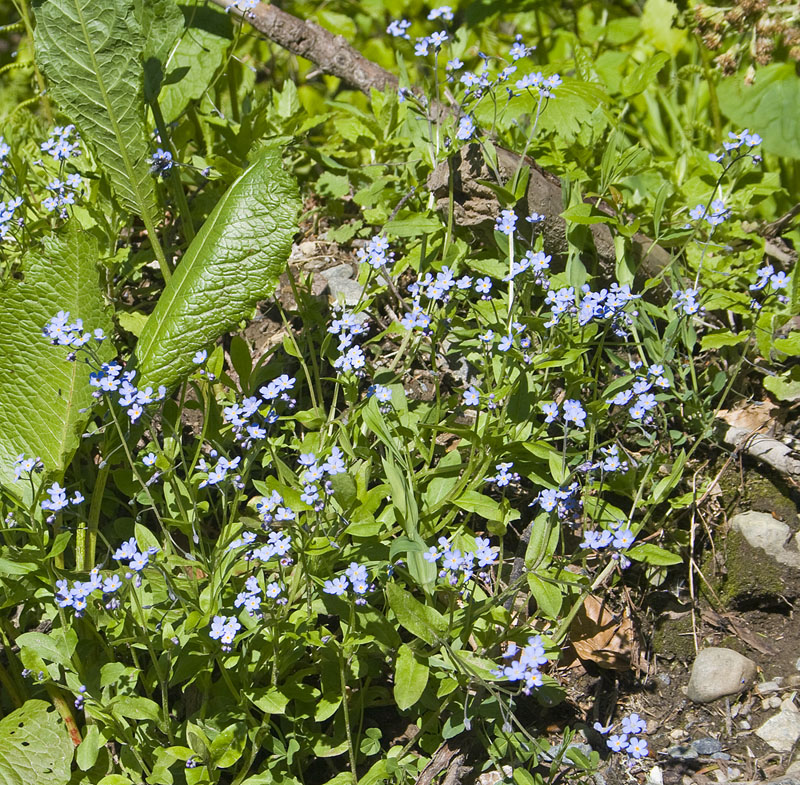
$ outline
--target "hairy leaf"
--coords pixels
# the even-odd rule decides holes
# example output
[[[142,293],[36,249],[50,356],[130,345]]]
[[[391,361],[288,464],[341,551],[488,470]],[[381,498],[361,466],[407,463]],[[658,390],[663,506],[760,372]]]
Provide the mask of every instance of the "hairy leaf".
[[[134,11],[134,0],[34,0],[36,58],[47,79],[52,97],[78,127],[82,135],[93,147],[119,201],[128,210],[154,221],[156,208],[155,187],[148,163],[149,146],[146,131],[143,97],[143,69],[141,59],[145,48],[142,33]]]
[[[172,386],[193,367],[193,355],[238,322],[250,307],[273,291],[289,254],[300,204],[295,182],[282,163],[281,149],[272,146],[265,149],[231,186],[219,202],[186,252],[143,329],[136,351],[142,384]]]
[[[56,714],[44,700],[28,700],[21,708],[13,712],[0,721],[0,785],[63,785],[69,782],[73,747],[67,732]]]
[[[113,325],[105,309],[96,262],[98,251],[96,242],[78,229],[73,220],[57,235],[47,237],[42,252],[31,252],[24,259],[21,280],[9,280],[0,292],[0,483],[14,487],[13,460],[21,453],[40,457],[48,471],[58,471],[67,464],[78,444],[78,436],[89,416],[82,411],[91,405],[90,368],[82,362],[66,362],[66,348],[52,346],[42,334],[44,324],[60,310],[70,311],[72,319],[82,318],[87,329],[101,328],[108,333]],[[107,360],[113,349],[104,345],[99,348],[103,358]]]

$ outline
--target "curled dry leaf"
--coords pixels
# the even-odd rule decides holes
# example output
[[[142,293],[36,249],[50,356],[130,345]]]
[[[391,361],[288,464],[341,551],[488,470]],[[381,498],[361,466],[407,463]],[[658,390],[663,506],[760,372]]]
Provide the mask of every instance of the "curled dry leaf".
[[[771,401],[756,401],[743,406],[725,410],[720,410],[717,417],[730,426],[745,429],[752,431],[758,431],[773,422],[772,411],[777,408]]]
[[[618,618],[603,602],[593,595],[588,595],[577,614],[570,630],[571,642],[580,659],[592,661],[601,668],[617,670],[626,670],[631,667],[631,656],[634,636],[631,620],[627,613]]]

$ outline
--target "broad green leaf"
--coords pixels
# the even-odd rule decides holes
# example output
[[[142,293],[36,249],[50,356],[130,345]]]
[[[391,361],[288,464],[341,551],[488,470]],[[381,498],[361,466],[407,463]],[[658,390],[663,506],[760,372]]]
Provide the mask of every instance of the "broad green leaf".
[[[777,376],[765,376],[763,383],[765,388],[780,400],[785,401],[795,401],[800,400],[800,366],[794,366],[790,372]]]
[[[247,727],[242,721],[229,726],[215,737],[211,744],[210,755],[212,763],[218,768],[227,768],[235,764],[243,753],[247,736]]]
[[[687,29],[680,29],[673,26],[673,22],[678,14],[678,5],[670,0],[646,0],[640,23],[641,31],[645,36],[657,49],[667,52],[673,56],[677,55],[687,36]]]
[[[433,645],[446,634],[448,625],[446,618],[433,608],[421,603],[410,594],[395,583],[389,583],[386,588],[387,596],[390,607],[397,617],[399,623],[407,630],[425,642]]]
[[[136,9],[140,25],[146,36],[143,54],[144,76],[144,98],[149,101],[158,95],[166,69],[166,64],[177,44],[184,27],[184,17],[175,0],[136,0]]]
[[[266,714],[284,714],[288,703],[288,698],[276,688],[260,688],[246,694],[249,700]]]
[[[295,182],[284,166],[280,148],[272,145],[263,150],[222,197],[187,250],[144,327],[136,349],[140,376],[143,384],[172,386],[194,367],[192,356],[238,322],[255,303],[272,293],[290,252],[300,202]]]
[[[233,36],[230,15],[211,5],[186,6],[187,21],[191,24],[171,52],[164,65],[165,75],[158,100],[166,122],[171,122],[179,117],[193,100],[201,99],[211,84],[217,72],[223,65],[226,53]]]
[[[73,755],[73,745],[66,730],[55,711],[45,701],[28,699],[22,707],[11,713],[0,722],[0,785],[64,785],[70,781],[70,767]]]
[[[529,587],[540,611],[549,618],[558,619],[560,614],[563,599],[562,594],[558,586],[551,582],[543,580],[536,575],[531,573],[527,577]]]
[[[45,661],[61,664],[67,668],[72,668],[71,657],[77,641],[73,633],[69,642],[56,636],[54,631],[50,635],[34,631],[17,636],[16,642],[18,646],[27,648],[33,651]]]
[[[800,79],[796,76],[794,64],[772,64],[759,70],[754,84],[747,85],[741,77],[723,80],[718,88],[721,111],[742,128],[749,128],[763,137],[762,150],[779,156],[800,159]]]
[[[142,32],[135,13],[133,0],[33,0],[36,21],[35,44],[37,62],[46,76],[52,97],[77,126],[83,138],[91,144],[103,170],[107,173],[116,196],[126,209],[154,222],[157,208],[154,180],[147,160],[150,152],[144,113],[142,56],[144,48]]]
[[[405,644],[401,644],[396,661],[393,693],[399,710],[406,710],[415,704],[423,693],[428,682],[429,670],[427,665],[417,659],[412,649]]]
[[[678,564],[682,562],[682,557],[650,543],[642,543],[626,551],[624,554],[634,560],[657,566],[668,566]]]
[[[476,491],[466,491],[453,501],[456,506],[466,511],[474,513],[487,520],[494,521],[502,521],[504,517],[501,507],[496,501],[487,496]]]
[[[158,704],[147,698],[139,696],[131,696],[123,695],[114,699],[109,705],[113,713],[119,716],[137,720],[147,720],[158,721],[160,717],[160,710]]]
[[[100,750],[108,740],[100,734],[99,726],[95,725],[88,725],[83,741],[76,750],[76,763],[83,772],[88,770],[96,763]]]
[[[51,345],[42,334],[42,327],[60,310],[70,311],[72,319],[82,318],[86,329],[102,328],[108,334],[113,325],[105,310],[96,261],[99,255],[95,241],[78,229],[72,220],[60,233],[46,238],[42,252],[30,252],[23,260],[20,280],[8,279],[0,291],[0,482],[14,491],[13,462],[17,455],[40,456],[48,472],[58,472],[67,464],[78,445],[79,436],[90,414],[83,411],[93,403],[89,381],[90,368],[83,362],[66,362],[67,349]],[[101,359],[113,357],[113,348],[107,343],[99,347]]]
[[[624,79],[622,85],[622,92],[625,97],[630,97],[641,92],[648,87],[665,65],[669,62],[670,58],[668,54],[664,52],[659,52],[645,62],[639,65],[628,75]]]

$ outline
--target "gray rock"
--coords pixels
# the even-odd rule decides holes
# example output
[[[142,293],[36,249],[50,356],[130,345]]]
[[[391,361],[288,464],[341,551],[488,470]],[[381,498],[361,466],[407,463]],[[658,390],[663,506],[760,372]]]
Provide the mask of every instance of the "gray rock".
[[[756,691],[760,694],[766,694],[779,691],[781,688],[782,679],[776,679],[756,685]]]
[[[767,513],[752,511],[736,514],[730,520],[729,525],[733,530],[742,534],[749,544],[753,547],[762,549],[779,563],[793,568],[800,569],[800,531],[794,537],[794,548],[790,549],[785,546],[790,540],[792,532],[788,525],[777,520]]]
[[[769,719],[759,728],[754,732],[777,752],[790,752],[800,737],[800,713],[790,697],[782,702],[781,711]]]
[[[350,264],[341,264],[322,271],[321,275],[327,280],[331,296],[338,302],[349,307],[355,306],[361,298],[364,289],[354,278],[354,272]]]
[[[699,757],[698,751],[692,745],[676,745],[667,749],[667,754],[672,758],[682,760],[695,759]]]
[[[708,737],[693,741],[689,744],[701,755],[710,755],[721,752],[722,748],[722,744],[716,739]]]
[[[710,647],[700,651],[694,662],[687,690],[687,698],[696,703],[707,703],[722,697],[738,694],[748,688],[756,676],[756,665],[752,660],[730,649],[715,647]]]
[[[727,761],[731,759],[731,757],[728,753],[722,752],[716,752],[711,755],[711,759]]]

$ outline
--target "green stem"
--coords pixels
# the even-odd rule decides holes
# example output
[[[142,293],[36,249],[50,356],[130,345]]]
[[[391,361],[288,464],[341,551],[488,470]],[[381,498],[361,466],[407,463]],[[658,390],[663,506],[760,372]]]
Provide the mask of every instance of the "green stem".
[[[345,727],[348,745],[349,759],[353,781],[353,785],[358,785],[358,781],[356,765],[356,758],[351,726],[349,712],[349,702],[346,681],[344,651],[340,650],[339,667]]]
[[[96,546],[99,520],[104,492],[110,471],[110,464],[106,460],[99,469],[92,494],[92,498],[87,523],[88,541],[83,566],[78,568],[87,571],[94,565],[96,556]]]

